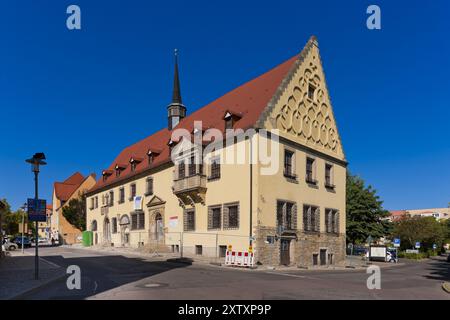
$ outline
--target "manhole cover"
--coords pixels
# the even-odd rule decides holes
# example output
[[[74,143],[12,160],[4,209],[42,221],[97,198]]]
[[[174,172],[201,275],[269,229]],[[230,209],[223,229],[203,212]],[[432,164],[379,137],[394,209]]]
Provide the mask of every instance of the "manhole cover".
[[[155,283],[150,283],[143,285],[148,288],[160,287],[162,285]]]

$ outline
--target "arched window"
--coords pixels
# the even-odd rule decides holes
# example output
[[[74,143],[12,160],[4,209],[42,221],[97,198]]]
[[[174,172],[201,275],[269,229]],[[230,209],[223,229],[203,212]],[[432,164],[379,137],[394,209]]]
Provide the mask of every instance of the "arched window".
[[[97,231],[97,221],[95,220],[93,220],[91,224],[91,231]]]

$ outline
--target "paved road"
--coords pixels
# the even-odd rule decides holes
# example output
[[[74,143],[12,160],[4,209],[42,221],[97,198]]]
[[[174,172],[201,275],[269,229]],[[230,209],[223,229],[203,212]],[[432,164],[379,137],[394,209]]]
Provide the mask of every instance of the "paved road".
[[[254,271],[230,269],[206,265],[189,265],[160,261],[152,261],[131,256],[111,255],[84,250],[59,247],[61,248],[42,248],[41,253],[45,259],[62,266],[79,265],[82,273],[81,290],[68,290],[65,277],[21,298],[28,299],[434,299],[450,299],[450,295],[441,290],[441,282],[450,280],[449,264],[441,260],[428,260],[424,262],[408,262],[403,265],[387,267],[381,270],[381,290],[368,290],[366,284],[369,275],[362,271],[348,270],[342,271],[324,270],[318,271],[304,270],[282,271]]]

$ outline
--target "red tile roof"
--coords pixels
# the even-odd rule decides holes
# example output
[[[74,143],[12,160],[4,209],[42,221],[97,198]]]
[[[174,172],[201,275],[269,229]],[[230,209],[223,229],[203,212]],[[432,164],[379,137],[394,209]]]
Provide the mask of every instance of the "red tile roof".
[[[63,182],[55,182],[54,184],[54,188],[56,196],[60,201],[67,201],[79,187],[83,182],[86,178],[78,172],[77,172],[71,176]]]
[[[195,121],[202,121],[202,128],[214,128],[225,131],[225,123],[223,119],[227,111],[237,114],[241,117],[234,125],[234,129],[247,129],[254,126],[281,84],[295,64],[299,58],[299,54],[291,58],[267,72],[229,92],[205,106],[199,109],[180,121],[180,123],[174,129],[183,128],[192,133]],[[166,127],[150,136],[124,149],[110,165],[108,170],[114,170],[115,164],[128,164],[131,157],[142,158],[146,159],[148,150],[158,150],[159,154],[154,159],[150,166],[147,161],[143,161],[137,165],[136,170],[132,172],[129,164],[121,173],[119,178],[114,175],[107,177],[106,181],[99,179],[96,184],[89,192],[93,192],[104,187],[131,177],[150,168],[157,167],[170,161],[170,150],[168,143],[171,137],[171,132]],[[311,38],[310,42],[316,38]]]

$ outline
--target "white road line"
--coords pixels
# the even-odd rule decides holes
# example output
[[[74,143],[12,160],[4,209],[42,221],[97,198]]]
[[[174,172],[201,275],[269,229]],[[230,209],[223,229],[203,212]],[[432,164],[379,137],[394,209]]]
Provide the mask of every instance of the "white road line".
[[[305,276],[303,276],[291,274],[282,273],[272,272],[264,272],[268,274],[281,275],[290,277],[301,278],[308,278]]]

